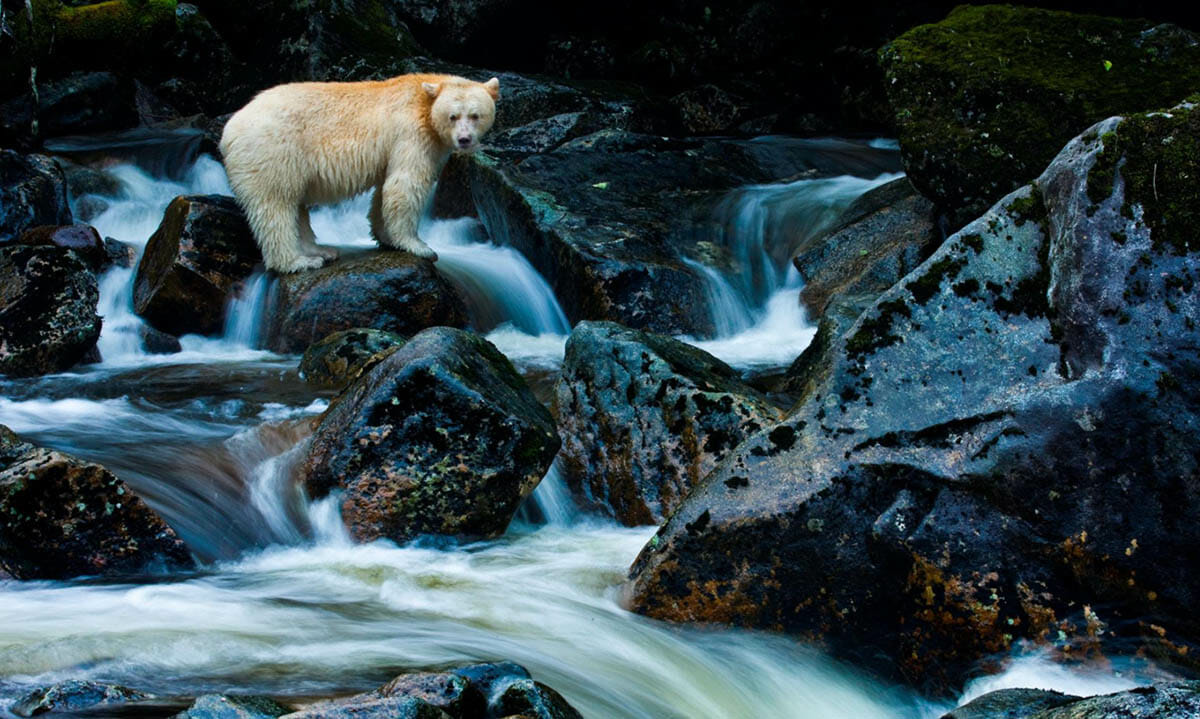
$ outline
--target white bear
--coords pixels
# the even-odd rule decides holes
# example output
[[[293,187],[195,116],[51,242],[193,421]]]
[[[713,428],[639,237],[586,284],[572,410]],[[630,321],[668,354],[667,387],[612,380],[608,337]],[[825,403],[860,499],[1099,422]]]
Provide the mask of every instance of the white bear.
[[[284,84],[262,91],[227,121],[220,144],[229,181],[261,249],[267,268],[283,274],[317,268],[337,257],[336,250],[316,245],[309,221],[309,207],[338,201],[375,188],[369,218],[373,238],[381,245],[436,260],[436,253],[417,237],[417,226],[420,212],[450,152],[474,152],[493,122],[500,81],[495,77],[482,84],[452,75],[410,74],[382,81]]]

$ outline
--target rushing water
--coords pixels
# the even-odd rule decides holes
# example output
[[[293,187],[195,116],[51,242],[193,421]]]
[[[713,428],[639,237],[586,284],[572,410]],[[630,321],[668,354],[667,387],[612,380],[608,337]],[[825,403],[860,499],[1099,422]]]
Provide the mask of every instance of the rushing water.
[[[630,563],[653,530],[619,528],[578,514],[554,466],[507,534],[498,540],[456,548],[351,543],[337,515],[336,497],[310,504],[289,480],[289,467],[301,456],[312,418],[327,408],[328,394],[315,393],[296,376],[296,358],[255,349],[271,281],[256,275],[231,303],[223,337],[184,337],[182,353],[149,356],[140,347],[141,320],[131,313],[131,270],[113,269],[101,279],[102,364],[50,377],[0,382],[0,422],[33,441],[102,463],[124,479],[174,526],[205,566],[197,573],[139,585],[101,582],[0,582],[0,707],[24,688],[66,678],[100,678],[170,695],[217,691],[313,696],[371,688],[400,672],[481,660],[515,660],[562,693],[588,717],[934,717],[948,707],[870,678],[786,637],[728,629],[701,629],[662,624],[621,610],[616,597]],[[718,210],[724,243],[736,259],[733,272],[692,265],[709,280],[720,336],[698,343],[740,367],[786,365],[813,334],[796,298],[799,279],[787,261],[790,245],[826,228],[857,195],[890,178],[844,176],[749,188],[733,193]],[[569,325],[547,284],[518,252],[491,244],[478,222],[467,219],[423,222],[421,234],[440,254],[439,268],[465,296],[475,324],[532,378],[544,378],[559,365]],[[110,169],[124,190],[90,221],[104,234],[142,248],[170,200],[178,194],[229,192],[221,167],[211,158],[166,161],[159,155],[154,176],[128,163]],[[1133,680],[1106,672],[1087,677],[1032,657],[1018,659],[1007,673],[968,686],[969,695],[1000,686],[1036,684],[1090,693],[1123,688]],[[350,248],[370,245],[365,197],[313,212],[313,227],[320,242]]]

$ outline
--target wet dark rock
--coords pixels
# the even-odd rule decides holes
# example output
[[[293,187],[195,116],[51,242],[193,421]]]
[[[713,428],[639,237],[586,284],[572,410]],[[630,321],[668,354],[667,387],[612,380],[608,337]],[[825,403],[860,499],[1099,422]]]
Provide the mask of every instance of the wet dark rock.
[[[57,713],[75,712],[93,707],[127,703],[151,698],[152,696],[120,685],[80,680],[69,680],[46,687],[38,688],[19,698],[9,707],[9,711],[20,717],[30,717],[49,712]],[[0,443],[6,442],[4,435],[6,428],[0,427]]]
[[[454,717],[465,717],[484,716],[486,707],[486,698],[474,684],[465,677],[452,673],[442,673],[424,672],[398,676],[379,689],[377,693],[382,697],[389,698],[415,697],[444,711]]]
[[[17,244],[51,246],[74,250],[78,256],[88,262],[93,269],[100,269],[105,263],[107,256],[105,245],[96,229],[88,225],[76,224],[59,226],[39,226],[24,231],[16,241]]]
[[[1051,710],[1073,702],[1079,701],[1080,697],[1049,690],[1015,688],[995,691],[983,695],[943,715],[941,719],[1032,719],[1045,710]]]
[[[819,370],[804,401],[786,420],[747,440],[692,492],[632,567],[631,605],[639,612],[676,621],[713,622],[782,630],[823,643],[843,656],[938,691],[953,687],[978,660],[1007,652],[1020,640],[1052,644],[1068,657],[1118,647],[1190,666],[1200,634],[1194,608],[1200,589],[1188,561],[1200,536],[1192,517],[1200,500],[1200,360],[1200,294],[1191,291],[1200,274],[1192,231],[1200,169],[1200,111],[1180,107],[1170,113],[1103,122],[1070,143],[1036,182],[1013,193],[943,244],[925,263],[882,295],[833,344],[832,365]],[[741,477],[748,485],[731,494],[727,484]]]
[[[194,564],[182,541],[168,525],[121,481],[101,466],[24,442],[5,427],[0,426],[0,567],[18,579],[62,579],[84,575],[116,576],[189,568]]]
[[[293,710],[267,697],[253,696],[232,696],[211,694],[198,697],[189,708],[175,715],[174,719],[273,719],[292,712]]]
[[[380,359],[380,353],[392,350],[402,345],[408,339],[400,335],[373,329],[358,328],[334,333],[309,347],[305,352],[300,362],[299,369],[305,381],[319,387],[341,388],[350,382],[368,365]]]
[[[107,237],[103,239],[105,255],[105,266],[110,266],[124,268],[132,268],[136,266],[138,259],[137,249],[133,246],[115,239]]]
[[[437,271],[434,263],[406,252],[379,250],[349,255],[319,270],[280,276],[275,282],[270,324],[267,333],[267,346],[278,352],[297,353],[335,332],[359,328],[369,328],[406,336],[432,326],[465,327],[468,321],[465,305],[450,283]]]
[[[89,266],[72,250],[47,246],[12,245],[0,248],[0,374],[12,376],[32,376],[66,370],[80,362],[95,345],[101,330],[101,319],[96,312],[99,294],[97,281]]]
[[[957,8],[942,22],[913,28],[884,48],[879,55],[887,75],[886,87],[898,130],[906,170],[915,187],[952,216],[956,227],[977,216],[1005,194],[1037,177],[1069,139],[1107,116],[1170,107],[1200,87],[1200,44],[1196,35],[1178,27],[1139,20],[1109,18],[1030,8],[995,5]]]
[[[40,155],[23,156],[13,150],[0,150],[0,245],[10,242],[26,230],[40,225],[63,225],[72,223],[72,216],[68,203],[65,178],[62,171],[50,158]]]
[[[503,355],[482,337],[466,331],[440,327],[421,332],[353,382],[333,404],[314,433],[302,478],[310,497],[319,498],[336,489],[343,490],[342,515],[356,540],[367,541],[382,537],[403,541],[426,534],[453,537],[494,537],[504,531],[523,498],[531,492],[547,470],[559,445],[552,418]]]
[[[453,673],[466,679],[486,698],[490,699],[498,697],[507,685],[518,679],[530,679],[530,673],[523,667],[511,661],[498,662],[469,665],[449,670]]]
[[[782,416],[760,393],[743,383],[733,369],[704,351],[668,337],[628,329],[614,323],[583,322],[576,326],[568,341],[561,379],[556,388],[556,406],[562,447],[559,466],[580,505],[615,518],[627,525],[661,523],[696,484],[742,441]]]
[[[89,166],[76,164],[72,162],[60,161],[66,179],[68,192],[72,198],[80,198],[86,195],[116,196],[122,191],[122,184],[113,174],[104,170]]]
[[[460,719],[447,714],[440,709],[416,697],[397,697],[364,699],[360,701],[342,701],[325,703],[311,706],[297,712],[285,715],[289,719]]]
[[[840,223],[828,232],[815,236],[796,254],[793,261],[804,282],[800,298],[811,316],[821,316],[832,298],[839,295],[879,295],[920,264],[940,243],[941,236],[936,226],[932,204],[916,192],[907,178],[900,178],[868,192],[856,200],[845,212]]]
[[[859,158],[850,144],[842,155],[812,141],[784,139],[759,141],[709,140],[673,140],[615,130],[605,130],[569,141],[547,153],[508,159],[477,155],[472,162],[469,185],[477,213],[493,239],[518,248],[549,282],[570,320],[612,320],[631,327],[669,334],[711,335],[714,330],[705,278],[683,261],[703,254],[702,246],[724,235],[711,221],[713,208],[730,191],[745,184],[792,178],[804,172],[877,174],[890,168],[887,161],[865,153]]]
[[[233,198],[218,195],[176,197],[168,206],[161,224],[148,241],[135,274],[133,295],[135,311],[158,330],[174,335],[193,333],[214,334],[222,330],[227,301],[241,283],[249,277],[261,260],[261,254],[243,214]]]
[[[0,105],[0,140],[33,145],[41,138],[100,132],[134,126],[138,120],[133,104],[133,88],[130,82],[121,80],[111,72],[76,72],[64,77],[39,85],[36,105],[28,93],[12,98]],[[37,122],[37,135],[32,132],[35,118]]]
[[[143,349],[149,354],[172,354],[182,351],[182,347],[178,338],[144,324],[138,329]]]
[[[520,715],[540,719],[582,719],[582,715],[573,707],[555,690],[531,679],[521,679],[511,683],[491,705],[497,716]]]
[[[744,101],[714,85],[706,84],[680,93],[670,98],[670,104],[679,114],[679,123],[684,133],[688,135],[726,132],[737,125],[747,109]]]

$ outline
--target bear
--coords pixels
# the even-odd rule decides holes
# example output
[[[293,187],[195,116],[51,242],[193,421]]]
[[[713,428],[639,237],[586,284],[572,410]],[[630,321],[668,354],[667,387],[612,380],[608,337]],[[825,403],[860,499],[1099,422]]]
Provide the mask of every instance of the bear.
[[[482,83],[453,75],[407,74],[381,81],[288,83],[262,91],[226,122],[219,146],[232,190],[245,212],[268,269],[283,274],[318,268],[337,258],[337,250],[316,245],[309,219],[310,206],[336,202],[374,188],[369,218],[373,239],[384,247],[399,249],[436,261],[438,255],[417,236],[418,217],[450,153],[473,153],[493,123],[500,82],[496,77]]]

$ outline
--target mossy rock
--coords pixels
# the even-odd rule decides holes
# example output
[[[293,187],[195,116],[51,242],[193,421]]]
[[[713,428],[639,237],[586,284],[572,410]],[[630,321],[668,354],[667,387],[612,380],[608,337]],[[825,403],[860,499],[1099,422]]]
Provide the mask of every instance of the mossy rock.
[[[984,212],[998,198],[1039,175],[1069,139],[1108,116],[1172,106],[1200,87],[1200,47],[1194,34],[1172,25],[1020,7],[992,5],[959,7],[941,22],[913,28],[883,48],[880,53],[908,176],[921,192],[932,199],[960,225]]]
[[[355,328],[334,333],[309,347],[302,357],[299,368],[305,381],[314,386],[340,389],[353,380],[363,371],[384,358],[388,353],[408,341],[404,336],[389,332],[368,328]]]

